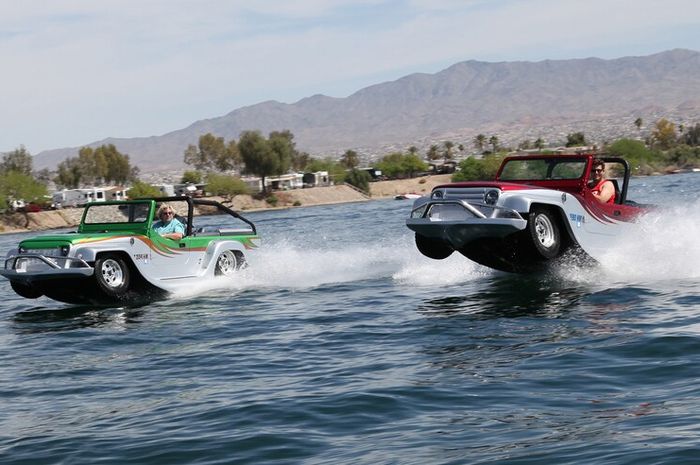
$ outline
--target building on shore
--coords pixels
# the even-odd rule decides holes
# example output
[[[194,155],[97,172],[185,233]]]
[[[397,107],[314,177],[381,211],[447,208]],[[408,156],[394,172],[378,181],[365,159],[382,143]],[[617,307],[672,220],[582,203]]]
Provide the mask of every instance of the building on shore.
[[[109,200],[124,200],[127,196],[127,189],[121,186],[113,186],[109,187],[89,187],[74,189],[65,189],[52,193],[52,203],[55,208],[62,208],[83,206],[89,202],[103,202]]]
[[[333,184],[328,171],[320,171],[311,173],[289,173],[278,176],[270,176],[265,178],[265,188],[269,191],[273,191],[298,189],[308,187],[314,187],[329,186]],[[258,177],[241,177],[252,193],[258,193],[263,191],[262,179]]]

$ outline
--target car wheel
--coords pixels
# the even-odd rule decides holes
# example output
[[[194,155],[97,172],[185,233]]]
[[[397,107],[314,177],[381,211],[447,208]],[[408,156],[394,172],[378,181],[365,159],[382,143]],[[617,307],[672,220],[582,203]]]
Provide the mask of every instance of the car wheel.
[[[240,267],[239,260],[236,255],[232,250],[226,250],[220,254],[217,260],[215,270],[215,276],[230,276]]]
[[[95,263],[95,278],[100,289],[109,296],[118,297],[123,296],[129,290],[130,282],[130,274],[129,269],[125,261],[120,256],[112,254],[100,256]]]
[[[454,251],[454,249],[442,240],[429,238],[416,233],[415,236],[415,242],[418,249],[424,256],[438,260],[444,259],[450,256]]]
[[[44,294],[37,289],[29,285],[17,282],[11,281],[10,285],[15,292],[22,297],[30,299],[35,299],[40,297]]]
[[[553,214],[548,210],[541,208],[533,208],[529,216],[528,229],[536,251],[543,259],[550,259],[554,258],[558,255],[561,245],[561,236],[557,221]]]

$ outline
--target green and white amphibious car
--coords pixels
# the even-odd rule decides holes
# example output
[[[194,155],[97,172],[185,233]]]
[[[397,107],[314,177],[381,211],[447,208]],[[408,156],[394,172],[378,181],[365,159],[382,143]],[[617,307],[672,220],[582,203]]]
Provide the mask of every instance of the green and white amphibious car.
[[[23,240],[16,249],[9,252],[0,274],[9,280],[15,292],[24,298],[37,298],[41,296],[73,304],[110,304],[146,302],[218,276],[228,277],[246,265],[248,254],[258,247],[259,238],[254,224],[236,212],[215,201],[185,197],[166,197],[121,201],[91,203],[86,206],[77,232],[45,235]],[[178,215],[174,221],[184,222],[185,236],[179,240],[162,237],[152,229],[157,209],[162,202],[168,202]],[[199,227],[193,224],[195,209],[218,215],[215,220],[224,219],[228,225]]]

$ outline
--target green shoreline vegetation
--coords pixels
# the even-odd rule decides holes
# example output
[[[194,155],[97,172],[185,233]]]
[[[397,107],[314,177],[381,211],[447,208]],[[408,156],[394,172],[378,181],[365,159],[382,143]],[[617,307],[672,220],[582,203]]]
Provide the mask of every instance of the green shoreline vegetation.
[[[330,157],[316,158],[297,150],[292,132],[285,130],[272,132],[266,137],[258,131],[244,131],[238,140],[227,141],[210,133],[201,135],[197,145],[189,145],[183,155],[184,162],[190,167],[182,176],[182,182],[207,183],[207,193],[231,203],[235,196],[250,193],[246,184],[235,173],[256,175],[264,181],[265,177],[281,175],[290,171],[301,172],[327,171],[335,184],[347,183],[368,194],[371,174],[359,168],[360,158],[356,151],[347,150],[338,161]],[[82,147],[75,156],[60,163],[55,171],[45,169],[33,171],[31,154],[23,146],[3,155],[0,165],[0,213],[9,214],[18,200],[45,208],[49,206],[48,185],[52,180],[58,189],[113,184],[131,185],[130,197],[161,195],[153,186],[139,180],[139,168],[131,165],[129,155],[122,154],[111,144],[96,148]],[[414,145],[405,152],[391,152],[374,162],[374,168],[382,172],[383,179],[405,179],[425,174],[431,164],[435,166],[456,164],[453,181],[480,180],[493,178],[504,156],[517,150],[544,153],[552,150],[542,139],[522,141],[517,148],[503,147],[496,135],[477,134],[472,141],[475,150],[467,153],[465,145],[447,141],[430,146],[423,159]],[[622,138],[592,149],[606,154],[623,157],[631,164],[633,176],[676,172],[700,168],[700,122],[688,127],[660,118],[646,137],[637,139]],[[567,134],[566,147],[572,150],[591,150],[583,132]],[[270,207],[275,207],[275,193],[264,191],[253,196],[266,200]],[[642,120],[638,118],[633,122],[639,131],[642,126]],[[456,158],[462,159],[457,165]]]
[[[622,138],[595,148],[595,151],[609,155],[625,158],[630,164],[633,176],[639,176],[672,173],[700,168],[700,123],[688,128],[681,124],[677,126],[663,117],[655,125],[650,135],[643,140]],[[459,164],[459,169],[453,177],[453,181],[481,180],[493,178],[502,160],[511,150],[498,148],[496,140],[493,151],[484,151],[482,158],[467,158]],[[578,132],[567,135],[566,147],[573,151],[588,146],[584,133]],[[542,154],[553,153],[542,145],[542,141],[538,139],[534,144],[529,141],[521,143],[518,150],[536,150]],[[485,138],[482,134],[473,139],[476,147],[483,147]],[[643,124],[639,117],[634,124],[639,128]],[[495,136],[492,136],[491,144]]]

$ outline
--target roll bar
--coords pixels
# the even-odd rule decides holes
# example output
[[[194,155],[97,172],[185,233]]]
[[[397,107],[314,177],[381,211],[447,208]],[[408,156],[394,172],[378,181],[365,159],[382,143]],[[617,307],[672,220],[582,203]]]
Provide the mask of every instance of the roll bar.
[[[143,197],[132,199],[130,200],[152,200],[158,203],[167,202],[187,202],[188,206],[188,215],[186,229],[186,235],[192,235],[192,222],[195,205],[201,205],[212,206],[246,223],[251,227],[253,234],[258,234],[254,223],[230,208],[223,205],[217,201],[205,199],[194,199],[188,196],[170,196],[166,197]]]

